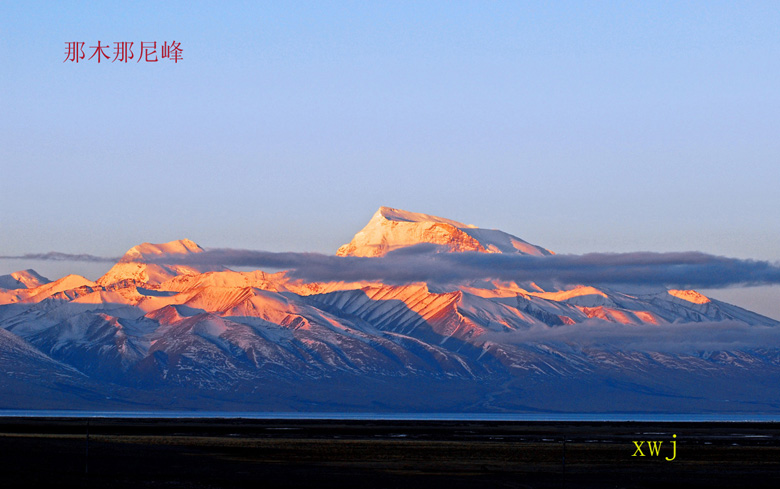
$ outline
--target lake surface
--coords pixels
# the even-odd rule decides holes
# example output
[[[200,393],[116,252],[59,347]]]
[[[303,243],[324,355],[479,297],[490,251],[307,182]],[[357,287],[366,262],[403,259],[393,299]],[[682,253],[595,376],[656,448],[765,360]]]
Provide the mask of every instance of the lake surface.
[[[561,421],[626,422],[780,422],[780,415],[772,414],[698,414],[675,413],[661,414],[613,413],[588,413],[582,414],[558,413],[375,413],[315,412],[235,412],[213,411],[88,411],[66,410],[0,410],[0,417],[43,417],[94,418],[145,418],[174,419],[179,418],[202,419],[248,419],[329,420],[398,420],[421,421],[510,421],[557,422]]]

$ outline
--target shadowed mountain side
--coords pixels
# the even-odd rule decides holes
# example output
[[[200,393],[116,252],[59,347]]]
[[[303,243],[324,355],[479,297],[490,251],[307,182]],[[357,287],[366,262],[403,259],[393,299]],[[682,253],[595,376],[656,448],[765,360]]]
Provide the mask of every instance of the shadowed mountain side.
[[[21,338],[0,328],[0,369],[3,373],[0,377],[0,390],[2,394],[0,409],[102,409],[106,408],[119,409],[127,409],[131,406],[133,397],[131,393],[118,391],[114,386],[92,379],[70,366],[49,357]]]
[[[737,368],[713,359],[691,358],[682,357],[665,365],[659,362],[643,362],[641,357],[627,363],[618,352],[592,351],[588,355],[599,360],[589,371],[552,377],[515,375],[500,388],[496,388],[480,407],[490,411],[583,413],[671,413],[682,414],[727,413],[780,413],[780,388],[775,380],[780,376],[779,349],[774,349],[742,354],[744,359],[762,366],[758,369]],[[691,364],[704,366],[701,370],[691,369]],[[772,356],[775,360],[767,361],[767,356]]]
[[[93,378],[112,381],[122,381],[128,369],[142,359],[148,349],[148,342],[134,330],[140,329],[136,321],[119,318],[108,314],[90,311],[73,316],[46,329],[27,336],[28,341],[53,358],[72,366]]]

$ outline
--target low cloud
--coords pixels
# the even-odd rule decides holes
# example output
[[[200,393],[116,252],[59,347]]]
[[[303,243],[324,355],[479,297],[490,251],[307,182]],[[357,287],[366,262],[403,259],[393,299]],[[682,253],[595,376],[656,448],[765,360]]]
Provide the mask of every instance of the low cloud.
[[[514,254],[458,253],[442,253],[437,246],[424,244],[396,251],[382,257],[343,257],[314,253],[276,252],[236,249],[209,249],[202,253],[162,255],[145,259],[149,263],[241,267],[289,270],[292,277],[310,281],[381,281],[387,283],[429,282],[448,283],[484,279],[494,279],[520,282],[533,281],[540,282],[658,286],[678,288],[719,288],[742,286],[780,284],[780,265],[766,261],[748,260],[724,257],[697,252],[654,253],[650,252],[622,253],[595,253],[580,255],[559,255],[539,257]],[[0,258],[90,262],[96,263],[115,262],[119,259],[91,255],[50,252]]]
[[[552,327],[536,326],[528,329],[503,333],[489,333],[487,338],[498,343],[511,343],[519,345],[540,344],[563,344],[586,348],[614,348],[623,351],[644,351],[679,353],[690,353],[706,351],[740,351],[767,348],[775,348],[780,342],[780,328],[769,326],[753,326],[737,321],[703,322],[699,323],[676,323],[657,325],[624,325],[596,319],[592,319],[572,325]]]
[[[0,256],[0,259],[53,261],[72,262],[106,263],[117,263],[121,258],[113,257],[104,257],[87,254],[73,254],[57,252],[48,252],[46,253],[34,253],[12,256]]]

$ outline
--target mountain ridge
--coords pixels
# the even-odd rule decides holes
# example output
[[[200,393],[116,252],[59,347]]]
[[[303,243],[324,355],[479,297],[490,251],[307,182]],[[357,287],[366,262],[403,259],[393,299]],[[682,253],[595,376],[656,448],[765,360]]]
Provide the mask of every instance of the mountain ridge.
[[[774,381],[780,373],[780,322],[688,290],[667,289],[638,294],[596,284],[575,284],[554,287],[494,280],[477,280],[454,283],[306,282],[283,272],[239,272],[219,267],[168,266],[157,263],[159,256],[203,253],[203,248],[188,239],[159,244],[144,243],[134,247],[96,283],[73,274],[35,287],[0,291],[0,353],[0,367],[15,377],[0,385],[2,408],[29,408],[35,395],[54,405],[59,394],[77,409],[94,405],[130,406],[139,399],[152,410],[171,406],[206,409],[229,405],[260,409],[371,409],[471,410],[501,412],[570,410],[585,412],[614,409],[657,412],[672,410],[730,412],[756,410],[780,414],[780,389]],[[375,256],[423,243],[441,245],[441,252],[511,253],[552,256],[548,250],[501,231],[484,229],[443,218],[382,207],[341,252],[341,256]],[[79,386],[97,394],[81,404],[73,398]],[[49,374],[68,380],[59,387],[46,379]],[[20,365],[30,365],[31,372],[20,372]]]

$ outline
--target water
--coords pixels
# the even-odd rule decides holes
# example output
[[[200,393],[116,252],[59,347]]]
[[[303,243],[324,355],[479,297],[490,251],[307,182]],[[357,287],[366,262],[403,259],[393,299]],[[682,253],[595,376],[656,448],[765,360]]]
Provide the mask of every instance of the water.
[[[557,422],[578,421],[591,422],[780,422],[780,414],[682,414],[676,413],[662,414],[610,413],[586,413],[582,414],[562,413],[390,413],[306,412],[236,412],[214,411],[88,411],[66,410],[0,410],[0,417],[43,417],[100,418],[210,419],[307,420],[367,420],[434,421],[530,421]]]

